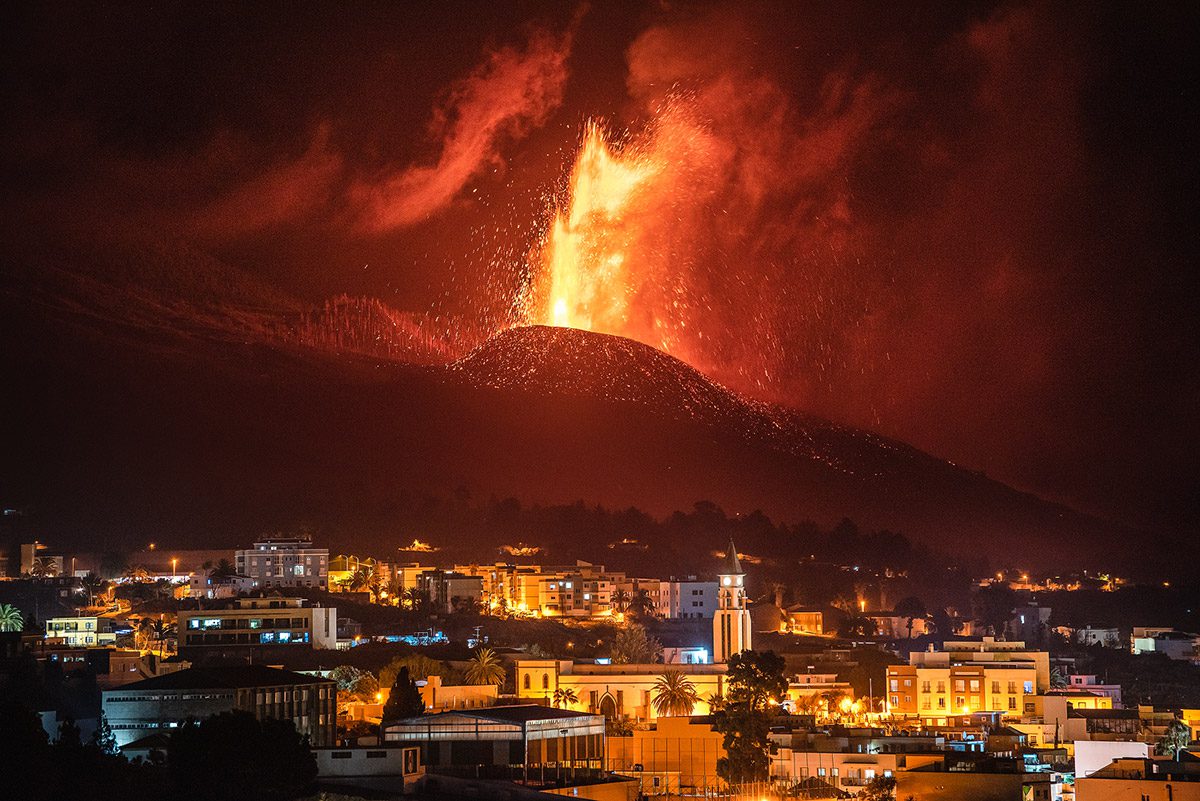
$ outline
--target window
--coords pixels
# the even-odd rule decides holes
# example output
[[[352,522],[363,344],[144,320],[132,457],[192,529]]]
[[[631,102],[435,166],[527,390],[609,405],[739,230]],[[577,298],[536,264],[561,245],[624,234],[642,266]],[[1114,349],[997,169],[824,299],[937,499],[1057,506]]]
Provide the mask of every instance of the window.
[[[1023,690],[1025,694],[1033,694],[1033,682],[1028,680],[1023,682]]]
[[[549,679],[548,674],[543,673],[541,682],[542,686],[542,689],[545,690],[549,688]]]
[[[997,680],[993,680],[991,684],[991,694],[1000,694],[1000,682]]]
[[[1007,700],[1008,704],[1008,710],[1016,710],[1017,706],[1015,696],[1009,696]]]
[[[348,751],[336,751],[331,753],[331,759],[348,759],[352,758],[352,753]]]
[[[954,683],[954,687],[956,692],[965,692],[965,680],[961,679],[957,679]]]
[[[937,686],[937,691],[939,694],[945,692],[945,681],[938,681]]]
[[[943,711],[946,707],[946,703],[944,697],[938,697],[938,709]]]
[[[931,683],[928,681],[923,681],[921,685],[921,692],[927,693],[931,692]]]
[[[977,693],[980,689],[980,679],[970,679],[970,689],[972,693]]]
[[[1015,681],[1010,680],[1007,684],[1007,692],[1010,694],[1015,694],[1017,691],[1017,685]]]
[[[897,679],[890,679],[890,690],[894,691],[898,690],[899,684]]]

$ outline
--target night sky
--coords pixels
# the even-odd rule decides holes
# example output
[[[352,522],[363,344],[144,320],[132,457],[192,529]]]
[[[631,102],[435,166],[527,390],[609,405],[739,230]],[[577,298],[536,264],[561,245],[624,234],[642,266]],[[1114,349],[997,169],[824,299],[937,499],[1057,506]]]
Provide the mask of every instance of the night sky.
[[[827,4],[564,4],[161,4],[112,8],[69,4],[9,4],[0,14],[4,209],[7,216],[59,220],[66,230],[123,226],[169,233],[310,303],[343,293],[375,296],[397,309],[483,326],[511,324],[513,301],[530,283],[529,255],[545,233],[588,120],[602,121],[616,145],[652,149],[669,168],[627,234],[636,247],[635,314],[674,314],[687,360],[742,392],[885,433],[1019,487],[1122,521],[1184,530],[1196,522],[1200,379],[1196,302],[1196,7],[1177,3],[1063,10],[1059,4]]]

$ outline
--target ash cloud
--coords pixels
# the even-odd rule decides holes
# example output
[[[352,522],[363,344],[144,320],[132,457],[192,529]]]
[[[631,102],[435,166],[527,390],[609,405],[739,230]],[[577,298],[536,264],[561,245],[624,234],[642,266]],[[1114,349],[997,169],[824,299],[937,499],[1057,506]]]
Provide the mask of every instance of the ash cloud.
[[[525,48],[506,47],[490,53],[484,63],[450,89],[445,100],[434,109],[429,136],[439,142],[440,153],[433,163],[412,165],[370,181],[357,181],[350,191],[352,201],[363,208],[358,227],[369,232],[385,232],[417,223],[446,208],[471,180],[488,167],[502,168],[503,162],[499,148],[507,140],[518,139],[534,127],[540,126],[560,104],[568,74],[566,63],[571,47],[572,31],[557,37],[544,31],[533,31]]]

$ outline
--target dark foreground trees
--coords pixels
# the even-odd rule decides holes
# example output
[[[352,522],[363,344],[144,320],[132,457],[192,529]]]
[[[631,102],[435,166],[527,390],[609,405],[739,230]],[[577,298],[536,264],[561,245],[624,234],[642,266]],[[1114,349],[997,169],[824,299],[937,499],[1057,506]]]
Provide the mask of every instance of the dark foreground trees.
[[[306,738],[300,735],[291,722],[271,719],[259,721],[249,712],[235,711],[217,715],[198,723],[190,721],[173,733],[170,742],[168,770],[175,797],[205,801],[234,798],[249,798],[280,801],[298,796],[311,786],[317,775],[316,761]]]
[[[777,712],[777,705],[785,697],[788,686],[784,673],[786,666],[783,658],[773,652],[746,651],[730,657],[727,675],[727,694],[714,716],[714,728],[723,734],[723,744],[728,755],[719,759],[717,765],[718,774],[731,785],[767,780],[769,764],[769,728],[771,719]]]

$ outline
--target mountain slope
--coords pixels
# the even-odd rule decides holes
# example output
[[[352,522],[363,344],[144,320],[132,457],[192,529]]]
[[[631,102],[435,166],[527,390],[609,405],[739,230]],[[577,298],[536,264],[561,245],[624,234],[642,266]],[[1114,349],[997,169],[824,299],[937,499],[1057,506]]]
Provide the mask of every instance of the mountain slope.
[[[236,543],[262,530],[312,525],[348,546],[395,541],[397,499],[426,492],[447,495],[464,484],[478,496],[515,496],[528,503],[586,501],[665,514],[706,498],[735,513],[760,509],[780,521],[811,519],[828,524],[848,515],[867,528],[889,528],[952,551],[1026,561],[1071,555],[1084,537],[1097,557],[1116,547],[1119,533],[1104,524],[935,459],[907,445],[738,395],[661,352],[629,340],[567,329],[527,328],[502,332],[460,359],[444,364],[410,364],[364,355],[361,348],[292,336],[289,321],[304,313],[290,300],[259,295],[242,304],[181,291],[77,271],[63,263],[53,269],[0,273],[0,369],[8,378],[0,424],[0,504],[30,507],[49,539],[138,543],[161,536],[183,543]],[[416,361],[429,362],[435,349],[422,350]]]

